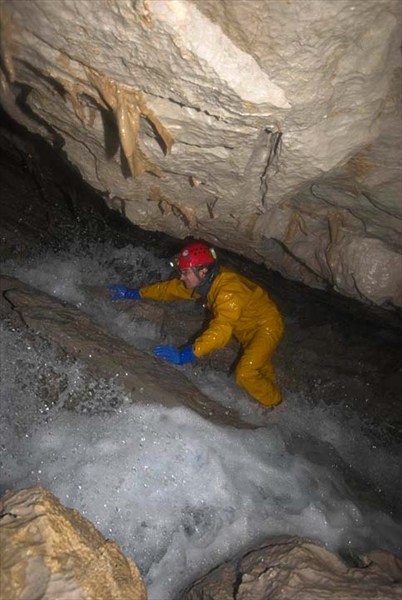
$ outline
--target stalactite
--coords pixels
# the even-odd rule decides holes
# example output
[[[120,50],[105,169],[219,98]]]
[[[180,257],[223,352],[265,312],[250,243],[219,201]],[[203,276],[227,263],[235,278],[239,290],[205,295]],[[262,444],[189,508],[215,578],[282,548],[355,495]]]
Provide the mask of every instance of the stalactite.
[[[174,140],[169,131],[165,128],[152,110],[147,106],[142,92],[125,88],[105,76],[100,75],[87,67],[86,72],[89,80],[100,96],[113,112],[117,122],[121,145],[129,166],[132,176],[138,176],[147,171],[158,176],[162,174],[160,168],[150,162],[141,149],[138,142],[141,116],[147,118],[154,127],[163,143],[165,153],[170,152]]]

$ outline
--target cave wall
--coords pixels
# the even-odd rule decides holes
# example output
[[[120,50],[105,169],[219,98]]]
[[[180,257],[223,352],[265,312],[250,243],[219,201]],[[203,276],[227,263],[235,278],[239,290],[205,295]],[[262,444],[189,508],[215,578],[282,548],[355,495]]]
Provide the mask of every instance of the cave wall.
[[[86,180],[105,196],[107,204],[144,229],[159,230],[179,238],[200,237],[314,287],[330,287],[347,296],[389,308],[401,306],[401,167],[400,81],[401,7],[399,0],[173,0],[3,0],[1,7],[1,103],[10,116],[64,151]]]

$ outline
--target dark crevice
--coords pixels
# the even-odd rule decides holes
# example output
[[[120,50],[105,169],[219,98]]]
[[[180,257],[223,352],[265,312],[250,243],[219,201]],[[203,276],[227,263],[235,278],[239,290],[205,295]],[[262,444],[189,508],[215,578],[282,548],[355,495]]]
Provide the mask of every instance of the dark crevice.
[[[236,576],[235,580],[233,584],[233,599],[236,600],[239,589],[242,582],[243,576],[242,572],[236,566]]]
[[[32,87],[26,84],[15,84],[15,88],[19,91],[15,100],[16,104],[23,114],[46,130],[51,138],[55,148],[61,149],[65,143],[61,135],[43,119],[32,110],[28,103],[28,98],[33,89]]]
[[[115,117],[112,111],[108,111],[102,108],[100,111],[101,118],[103,126],[104,139],[105,155],[108,160],[112,159],[118,151],[120,146],[120,140],[118,128]]]
[[[282,132],[273,132],[266,128],[266,132],[268,135],[269,151],[265,168],[261,176],[262,205],[264,206],[266,197],[268,193],[268,182],[270,177],[278,173],[279,169],[279,161],[282,145]]]

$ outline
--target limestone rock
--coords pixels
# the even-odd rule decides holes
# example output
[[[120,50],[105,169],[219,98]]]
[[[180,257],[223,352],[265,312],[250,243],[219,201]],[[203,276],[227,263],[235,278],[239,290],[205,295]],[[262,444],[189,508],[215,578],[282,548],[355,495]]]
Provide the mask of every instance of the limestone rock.
[[[359,566],[350,567],[336,556],[318,544],[298,538],[283,538],[266,544],[248,553],[237,561],[224,564],[194,584],[185,596],[186,600],[264,600],[288,600],[293,597],[302,600],[322,600],[324,597],[329,600],[395,600],[402,595],[402,563],[398,558],[384,551],[375,551],[363,558]]]
[[[401,306],[401,179],[400,70],[401,8],[399,0],[336,0],[219,0],[103,0],[91,1],[6,0],[2,3],[1,70],[0,102],[13,118],[60,147],[94,188],[103,192],[110,207],[123,212],[131,221],[146,229],[163,231],[179,238],[196,236],[243,255],[309,285],[324,288],[328,286],[345,295],[389,308]]]
[[[65,507],[48,491],[40,487],[7,492],[0,500],[1,518],[0,522],[1,540],[1,552],[0,583],[1,597],[8,600],[36,599],[81,600],[147,600],[146,589],[138,569],[134,562],[126,558],[114,542],[104,538],[94,526],[76,511]]]

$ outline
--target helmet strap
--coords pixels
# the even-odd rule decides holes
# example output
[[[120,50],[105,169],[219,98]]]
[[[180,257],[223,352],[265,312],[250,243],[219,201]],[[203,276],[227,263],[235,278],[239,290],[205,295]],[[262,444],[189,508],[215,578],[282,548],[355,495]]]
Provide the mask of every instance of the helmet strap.
[[[198,276],[199,281],[199,285],[194,288],[194,292],[198,294],[202,297],[205,298],[207,295],[214,279],[218,273],[219,269],[219,266],[216,260],[212,267],[206,274],[205,278],[203,279]]]

